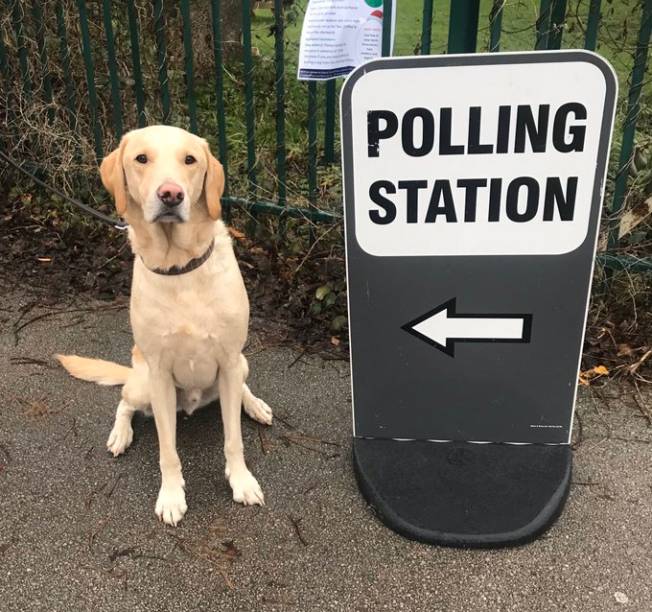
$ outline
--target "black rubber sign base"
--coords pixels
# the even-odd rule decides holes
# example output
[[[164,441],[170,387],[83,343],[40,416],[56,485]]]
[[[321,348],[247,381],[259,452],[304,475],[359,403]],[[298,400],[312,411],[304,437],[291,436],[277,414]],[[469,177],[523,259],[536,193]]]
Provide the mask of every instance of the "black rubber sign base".
[[[390,528],[408,538],[429,543],[447,546],[477,548],[512,546],[529,542],[547,530],[561,513],[569,491],[572,459],[570,447],[566,445],[520,445],[453,442],[407,441],[355,438],[353,442],[354,468],[361,492],[383,522]]]

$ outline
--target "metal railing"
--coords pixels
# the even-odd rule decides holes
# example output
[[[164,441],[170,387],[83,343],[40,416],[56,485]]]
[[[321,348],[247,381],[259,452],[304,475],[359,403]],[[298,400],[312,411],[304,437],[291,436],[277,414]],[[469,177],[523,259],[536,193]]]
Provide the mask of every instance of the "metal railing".
[[[134,106],[130,127],[147,125],[148,121],[184,123],[194,133],[200,129],[194,56],[193,9],[199,2],[184,0],[174,3],[152,0],[144,10],[145,2],[64,0],[4,0],[0,33],[0,74],[7,88],[21,79],[17,89],[25,104],[38,95],[48,110],[44,121],[52,122],[55,111],[62,115],[71,131],[87,130],[85,136],[92,141],[97,162],[105,155],[108,140],[118,140],[128,126],[123,107]],[[329,210],[319,208],[318,175],[320,165],[333,164],[337,159],[336,120],[338,81],[301,83],[301,95],[305,97],[305,117],[286,117],[289,83],[296,78],[288,69],[288,59],[296,65],[296,57],[288,55],[287,0],[273,0],[271,18],[274,91],[258,91],[255,80],[257,61],[252,33],[252,1],[241,1],[241,44],[236,62],[242,71],[234,77],[226,60],[222,28],[226,3],[217,0],[201,1],[209,10],[212,53],[212,119],[201,121],[202,135],[212,131],[227,178],[224,202],[227,214],[234,205],[248,210],[255,215],[261,213],[309,219],[313,222],[334,222],[342,217],[336,205]],[[652,29],[652,0],[640,0],[640,24],[629,77],[629,89],[609,204],[609,251],[599,257],[607,267],[635,270],[652,270],[652,258],[612,254],[618,243],[618,224],[626,199],[630,166],[635,150],[635,137]],[[486,51],[499,53],[505,32],[503,23],[511,8],[507,0],[450,0],[446,50],[450,53]],[[541,0],[534,28],[533,49],[561,49],[570,8],[566,0]],[[259,178],[259,155],[265,146],[256,140],[261,121],[271,121],[256,115],[256,96],[275,97],[271,108],[274,126],[274,190],[261,193]],[[299,122],[306,133],[305,167],[300,188],[288,189],[288,125]],[[227,101],[226,77],[236,83],[241,99],[244,130],[242,166],[234,169],[230,128],[232,106]],[[423,0],[420,39],[413,51],[428,55],[432,50],[433,24],[437,23],[441,3]],[[601,34],[601,0],[588,0],[583,47],[594,51]],[[153,35],[155,75],[143,70],[143,30],[146,26]],[[80,77],[72,61],[71,42],[79,48],[87,94],[82,101],[73,83]],[[170,55],[170,12],[174,12],[181,29],[180,54]],[[183,72],[184,102],[173,99],[170,75]],[[383,54],[388,56],[390,47],[389,19],[384,19]],[[478,49],[479,31],[489,33],[485,49]],[[384,0],[384,11],[387,16],[398,1]],[[107,68],[98,86],[98,60]],[[126,26],[128,37],[116,30],[115,23]],[[488,23],[479,19],[489,3]],[[243,169],[246,180],[233,185]],[[75,9],[76,22],[71,28],[70,13]],[[80,127],[80,110],[88,114]],[[129,65],[129,79],[124,79],[125,64]],[[295,4],[305,8],[305,0],[295,0]],[[11,141],[2,145],[10,153]],[[126,14],[117,15],[116,11],[126,9]],[[53,79],[53,67],[60,77]],[[293,82],[293,96],[299,86]],[[34,43],[28,44],[28,31]],[[157,97],[156,109],[150,108]],[[319,139],[320,123],[324,129]]]

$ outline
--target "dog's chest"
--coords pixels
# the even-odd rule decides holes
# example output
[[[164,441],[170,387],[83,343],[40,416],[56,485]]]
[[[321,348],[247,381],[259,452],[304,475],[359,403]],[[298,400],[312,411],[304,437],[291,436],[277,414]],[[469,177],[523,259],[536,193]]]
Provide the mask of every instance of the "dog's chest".
[[[188,295],[178,294],[172,306],[160,303],[155,306],[151,304],[146,308],[137,308],[132,315],[132,324],[136,341],[148,355],[158,355],[163,366],[172,372],[177,386],[186,389],[206,389],[215,383],[222,352],[221,348],[228,328],[228,319],[221,311],[218,304],[212,303],[208,305],[201,300]]]
[[[192,323],[186,322],[171,332],[167,338],[163,338],[163,343],[170,359],[171,369],[177,386],[187,389],[205,389],[209,387],[215,382],[218,369],[218,359],[215,349],[215,343],[213,335],[192,325]]]
[[[220,249],[218,244],[212,257],[198,269],[177,277],[161,277],[148,271],[140,260],[135,262],[130,314],[135,341],[149,362],[157,363],[164,369],[172,372],[178,386],[189,389],[206,389],[215,382],[218,369],[238,359],[246,339],[248,320],[248,302],[243,283],[232,252],[224,247]]]
[[[202,320],[199,315],[195,320],[186,319],[176,323],[172,321],[168,322],[167,330],[160,335],[159,340],[164,361],[168,363],[178,387],[189,389],[206,389],[215,383],[221,354],[220,327],[213,324],[209,325],[201,325]]]

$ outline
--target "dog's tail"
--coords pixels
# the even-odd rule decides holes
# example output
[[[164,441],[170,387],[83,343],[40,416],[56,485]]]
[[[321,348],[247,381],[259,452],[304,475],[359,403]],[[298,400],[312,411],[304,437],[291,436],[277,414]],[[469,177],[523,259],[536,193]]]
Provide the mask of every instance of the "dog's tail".
[[[98,359],[85,358],[74,355],[65,355],[55,354],[54,356],[72,376],[83,380],[97,383],[101,385],[110,386],[126,384],[131,368],[116,363]]]

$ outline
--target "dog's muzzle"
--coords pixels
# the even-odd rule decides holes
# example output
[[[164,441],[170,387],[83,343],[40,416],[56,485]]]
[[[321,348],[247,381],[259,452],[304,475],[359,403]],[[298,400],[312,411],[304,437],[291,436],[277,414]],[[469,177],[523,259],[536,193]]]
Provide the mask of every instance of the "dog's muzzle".
[[[173,182],[165,182],[157,189],[156,194],[160,205],[159,210],[154,219],[155,222],[172,223],[179,223],[185,221],[182,211],[182,204],[184,200],[184,191],[182,187]]]

